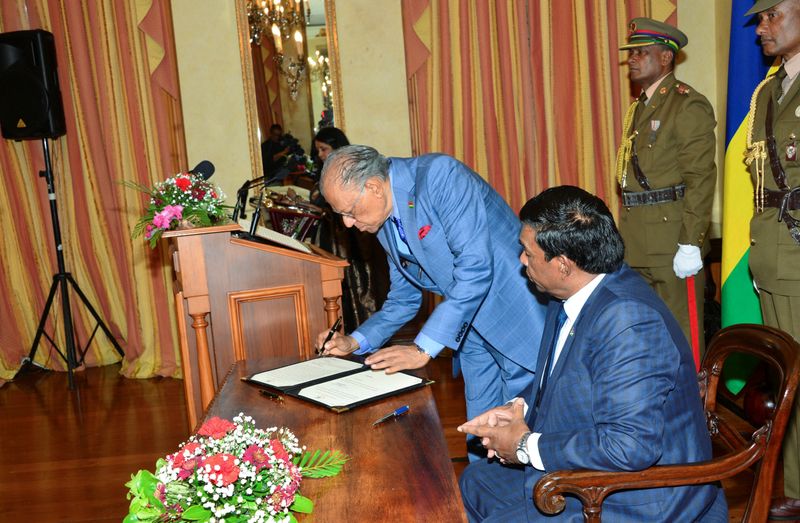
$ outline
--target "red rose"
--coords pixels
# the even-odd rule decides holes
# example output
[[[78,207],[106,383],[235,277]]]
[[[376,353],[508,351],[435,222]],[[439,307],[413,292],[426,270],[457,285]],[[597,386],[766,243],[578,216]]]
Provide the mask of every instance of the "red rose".
[[[214,439],[221,439],[229,432],[235,428],[235,425],[230,421],[217,417],[213,417],[204,423],[198,432],[199,435],[208,436],[212,437]]]
[[[220,453],[206,458],[203,463],[203,468],[209,475],[211,482],[218,486],[226,486],[236,481],[238,479],[240,468],[234,464],[235,456],[230,454]]]
[[[431,225],[425,225],[419,229],[418,234],[419,239],[422,240],[428,233],[431,229]]]
[[[190,188],[192,183],[190,179],[187,177],[180,176],[176,178],[175,183],[178,188],[185,192],[186,191]]]
[[[289,455],[280,441],[276,439],[270,440],[270,445],[273,452],[277,458],[285,462],[289,462]]]

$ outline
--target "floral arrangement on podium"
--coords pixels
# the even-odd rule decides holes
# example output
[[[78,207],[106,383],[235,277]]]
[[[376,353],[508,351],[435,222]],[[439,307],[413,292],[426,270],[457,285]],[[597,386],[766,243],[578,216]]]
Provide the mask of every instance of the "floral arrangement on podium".
[[[163,232],[180,228],[202,227],[210,226],[226,219],[226,209],[231,207],[224,204],[226,196],[219,187],[213,185],[200,174],[196,174],[190,171],[178,174],[161,182],[156,183],[153,188],[127,182],[126,186],[142,191],[150,196],[150,202],[146,213],[134,227],[132,236],[135,238],[144,234],[144,238],[149,242],[151,248],[155,248]]]
[[[177,452],[157,461],[155,474],[142,469],[127,483],[130,506],[123,523],[155,522],[297,522],[293,513],[312,513],[312,500],[298,494],[302,479],[336,476],[349,458],[338,451],[305,451],[294,434],[286,428],[269,428],[265,430],[256,428],[253,418],[241,413],[231,421],[215,417],[205,422],[197,433],[182,444]]]

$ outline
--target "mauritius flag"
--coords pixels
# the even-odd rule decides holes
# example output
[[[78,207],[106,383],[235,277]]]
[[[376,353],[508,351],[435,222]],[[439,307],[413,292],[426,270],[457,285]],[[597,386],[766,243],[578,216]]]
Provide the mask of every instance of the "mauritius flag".
[[[753,188],[748,171],[743,161],[747,134],[747,117],[752,93],[768,72],[771,61],[763,56],[755,33],[756,17],[745,17],[744,13],[753,6],[752,0],[733,0],[732,5],[727,99],[726,146],[724,169],[722,232],[722,326],[743,323],[763,323],[757,295],[754,289],[748,266],[748,257],[750,244],[749,223],[753,213]],[[752,367],[751,362],[743,357],[735,360],[731,358],[725,368],[726,386],[736,394],[741,390]]]

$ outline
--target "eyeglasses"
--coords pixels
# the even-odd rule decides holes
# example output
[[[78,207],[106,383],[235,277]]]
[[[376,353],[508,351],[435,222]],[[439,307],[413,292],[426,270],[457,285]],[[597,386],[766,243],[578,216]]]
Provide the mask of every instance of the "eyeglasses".
[[[349,211],[347,212],[343,212],[333,211],[337,214],[344,218],[356,219],[353,213],[355,212],[358,205],[365,192],[363,186],[361,191],[353,203]]]

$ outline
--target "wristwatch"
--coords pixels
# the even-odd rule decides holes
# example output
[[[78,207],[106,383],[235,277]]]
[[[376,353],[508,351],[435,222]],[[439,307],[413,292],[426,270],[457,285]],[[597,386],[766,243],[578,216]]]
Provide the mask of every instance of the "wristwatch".
[[[521,464],[526,465],[530,463],[530,457],[527,450],[527,442],[532,432],[528,431],[529,432],[524,433],[518,443],[516,451],[516,458]]]
[[[417,350],[419,353],[427,356],[431,359],[433,359],[434,358],[421,347],[420,346],[415,344],[415,346]]]

